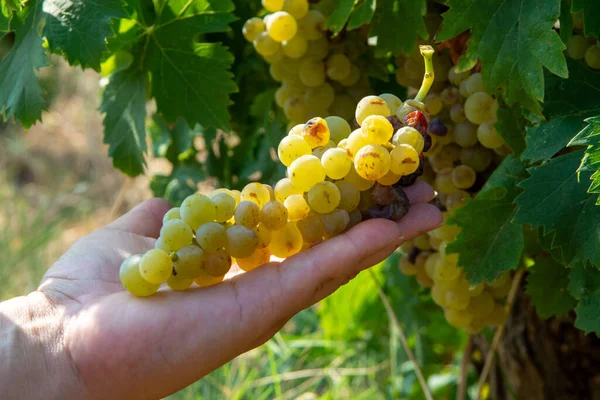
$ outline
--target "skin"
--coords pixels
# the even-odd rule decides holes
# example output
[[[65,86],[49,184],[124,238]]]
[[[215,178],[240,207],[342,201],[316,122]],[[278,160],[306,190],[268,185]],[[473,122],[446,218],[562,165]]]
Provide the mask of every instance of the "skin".
[[[163,289],[150,298],[138,299],[124,291],[119,281],[118,272],[121,262],[131,254],[142,253],[151,248],[159,232],[163,215],[170,207],[164,200],[147,200],[119,219],[79,240],[48,270],[37,291],[27,296],[13,299],[0,304],[0,385],[6,398],[51,399],[81,398],[86,399],[157,399],[178,391],[239,355],[262,344],[270,338],[295,314],[323,299],[367,268],[383,260],[404,242],[440,225],[443,219],[438,209],[426,203],[434,196],[429,185],[420,182],[407,190],[413,207],[400,223],[383,220],[369,220],[345,233],[286,260],[276,260],[253,271],[232,276],[219,285],[179,292]]]

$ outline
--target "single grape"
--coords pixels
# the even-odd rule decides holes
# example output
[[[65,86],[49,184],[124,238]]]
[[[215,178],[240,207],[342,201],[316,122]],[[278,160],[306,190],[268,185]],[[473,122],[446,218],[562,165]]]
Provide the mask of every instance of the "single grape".
[[[390,169],[396,174],[404,176],[412,174],[416,171],[420,164],[419,155],[412,146],[405,144],[400,144],[394,148],[390,154],[391,156],[391,160]]]
[[[443,89],[441,93],[440,94],[440,98],[445,105],[449,106],[460,103],[461,100],[460,96],[463,94],[457,88],[453,87],[446,87],[448,88]],[[462,88],[462,84],[461,82],[461,86]]]
[[[471,95],[478,92],[485,92],[485,88],[484,87],[482,78],[481,73],[474,73],[466,80],[467,90],[468,94]]]
[[[346,78],[350,75],[351,71],[351,62],[345,55],[337,53],[339,54],[334,54],[328,57],[326,63],[326,73],[329,78],[335,81],[340,81]]]
[[[268,55],[262,55],[263,58],[267,63],[272,64],[283,61],[285,59],[285,55],[281,46],[279,46],[276,52],[272,54]]]
[[[261,211],[259,206],[255,203],[251,201],[242,201],[237,207],[234,216],[235,220],[235,224],[246,227],[252,229],[257,226],[260,221]]]
[[[300,35],[295,35],[292,39],[282,42],[282,48],[285,55],[290,58],[294,59],[298,59],[305,55],[308,48],[308,44],[306,39]]]
[[[472,168],[477,172],[481,172],[486,170],[490,166],[492,162],[492,152],[488,149],[478,145],[462,149],[460,156],[460,160],[462,164],[467,165]]]
[[[220,193],[211,198],[211,200],[215,206],[216,214],[215,218],[216,222],[223,223],[229,220],[233,217],[236,207],[236,202],[234,197],[229,193]]]
[[[326,151],[321,158],[321,163],[327,176],[332,179],[343,179],[349,172],[352,166],[352,161],[345,150],[338,148],[333,148]]]
[[[166,248],[168,248],[169,252],[176,251],[192,243],[193,237],[193,232],[189,226],[183,221],[178,219],[174,219],[165,222],[161,228],[160,235]]]
[[[183,248],[176,253],[176,259],[173,268],[178,277],[185,278],[194,279],[201,274],[201,272],[205,269],[207,260],[206,254],[202,249],[195,245],[190,245]]]
[[[257,248],[252,254],[252,255],[246,258],[237,258],[236,262],[240,269],[244,271],[249,272],[261,266],[270,262],[270,258],[271,254],[267,248]]]
[[[326,37],[322,36],[319,38],[314,40],[309,38],[306,32],[302,32],[305,38],[309,40],[309,44],[306,55],[304,56],[316,59],[321,60],[325,59],[329,53],[330,48],[329,47],[329,41]]]
[[[284,137],[279,144],[278,149],[278,155],[279,159],[284,165],[289,167],[292,163],[294,161],[302,156],[311,154],[311,147],[306,141],[303,137],[294,134]]]
[[[375,183],[375,181],[364,178],[358,174],[353,164],[348,175],[343,180],[355,186],[360,192],[365,191],[371,188]]]
[[[270,15],[270,17],[266,25],[267,31],[273,40],[280,42],[288,41],[296,35],[298,28],[297,23],[295,18],[287,12],[283,11],[279,11]]]
[[[500,135],[497,132],[493,121],[489,120],[483,123],[478,127],[477,132],[477,137],[480,143],[485,147],[491,149],[496,149],[504,145],[504,141]]]
[[[362,126],[362,122],[369,116],[374,115],[380,115],[384,117],[387,117],[391,115],[390,109],[385,101],[379,97],[375,96],[367,96],[359,101],[356,107],[355,117],[358,124]]]
[[[333,182],[324,181],[316,184],[308,191],[308,203],[311,209],[321,214],[329,213],[338,207],[341,199],[341,195],[337,186]]]
[[[308,109],[303,99],[303,95],[298,94],[290,96],[284,103],[284,112],[287,118],[293,121],[302,121],[307,119]]]
[[[175,219],[181,219],[180,211],[179,207],[175,207],[167,211],[163,217],[163,221],[161,222],[165,223],[167,221]]]
[[[411,146],[418,153],[422,153],[425,143],[423,136],[420,132],[415,129],[411,127],[406,126],[398,130],[394,135],[392,139],[392,143],[397,146],[402,144]]]
[[[297,222],[297,227],[301,233],[304,243],[314,244],[322,241],[323,237],[325,233],[325,229],[320,215],[316,213],[310,213],[306,218]]]
[[[465,199],[469,199],[471,197],[469,193],[463,190],[459,190],[447,196],[444,202],[445,207],[448,211],[452,212],[466,204]],[[453,174],[453,182],[457,187],[454,177],[454,171]],[[460,166],[462,167],[471,168],[464,165]]]
[[[462,147],[469,147],[473,146],[478,143],[477,134],[477,127],[469,122],[464,122],[455,124],[454,131],[454,141]]]
[[[330,140],[332,140],[337,144],[343,139],[347,138],[351,132],[351,128],[349,124],[343,118],[336,116],[332,116],[325,118],[326,123],[330,130]]]
[[[306,39],[310,41],[314,41],[319,39],[323,37],[324,25],[325,25],[326,17],[318,10],[308,10],[307,14],[303,18],[298,21],[299,28]],[[295,15],[292,12],[288,11],[293,15]]]
[[[169,252],[174,251],[165,243],[163,238],[160,237],[156,240],[154,248],[162,250],[166,252]]]
[[[402,177],[402,176],[396,174],[390,169],[387,174],[377,180],[378,183],[385,186],[391,186],[399,182]]]
[[[225,249],[221,249],[213,253],[206,254],[206,262],[204,271],[209,275],[216,278],[220,277],[224,277],[230,269],[232,265],[232,260],[230,254]],[[200,277],[196,277],[195,280],[198,283],[199,278],[202,277],[202,273]],[[248,228],[240,227],[239,228],[247,229]],[[233,226],[232,228],[237,226]]]
[[[287,222],[288,218],[288,212],[285,206],[281,203],[277,201],[271,201],[264,206],[261,211],[261,219],[266,228],[272,231],[282,229]]]
[[[441,98],[439,94],[433,93],[429,93],[423,101],[429,113],[429,115],[434,116],[438,114],[442,111],[444,105]]]
[[[308,15],[307,14],[309,10],[309,5],[308,0],[285,0],[284,4],[283,9],[292,15],[296,19],[301,19]]]
[[[261,222],[254,230],[256,234],[258,239],[257,248],[266,248],[269,244],[272,238],[272,234],[271,230],[268,229],[265,224]]]
[[[335,101],[335,90],[329,83],[325,83],[319,86],[308,88],[304,94],[304,98],[305,104],[309,104],[319,109],[327,110]]]
[[[469,189],[475,183],[476,179],[476,172],[470,167],[465,165],[461,165],[454,168],[452,172],[452,182],[454,186],[460,189]]]
[[[466,329],[472,321],[472,315],[465,310],[458,310],[449,308],[445,308],[445,315],[446,319],[453,327],[459,328]]]
[[[316,117],[309,120],[304,127],[302,132],[302,136],[304,139],[313,149],[317,147],[327,145],[330,139],[330,132],[329,128],[324,118]]]
[[[354,159],[354,165],[357,172],[361,177],[374,181],[381,178],[387,174],[390,169],[391,161],[392,160],[389,152],[384,146],[377,146],[367,145],[359,150]]]
[[[202,271],[200,275],[194,279],[194,281],[198,286],[202,287],[206,287],[214,285],[219,283],[223,281],[225,275],[224,275],[217,277],[212,276],[205,271]]]
[[[358,151],[365,146],[369,144],[369,140],[367,136],[363,134],[362,129],[355,129],[350,135],[347,140],[346,145],[346,150],[349,156],[353,159]],[[338,143],[338,147],[340,146]]]
[[[417,274],[417,269],[414,263],[410,262],[409,258],[407,257],[401,257],[398,263],[398,267],[401,273],[407,276],[413,276]]]
[[[385,94],[380,94],[378,97],[384,100],[386,103],[392,115],[396,115],[395,114],[398,109],[402,104],[402,100],[393,94],[387,93],[383,93]]]
[[[153,284],[145,280],[140,273],[140,262],[143,256],[139,255],[132,255],[123,261],[120,267],[119,276],[121,283],[128,292],[138,297],[147,297],[153,295],[159,288],[161,284]]]
[[[268,11],[272,12],[276,12],[282,10],[284,6],[284,0],[262,0],[262,6]]]
[[[340,199],[338,207],[347,211],[350,212],[357,208],[360,201],[360,192],[357,187],[347,181],[343,180],[334,183],[338,190],[340,194]]]
[[[349,213],[345,210],[339,209],[330,213],[322,215],[322,221],[325,228],[326,233],[331,236],[335,236],[343,233],[346,229],[350,221]]]
[[[351,67],[349,75],[345,78],[337,81],[343,86],[348,87],[352,87],[356,85],[360,81],[362,74],[360,68],[356,65],[351,63]]]
[[[455,86],[459,86],[461,82],[468,78],[470,76],[470,72],[469,70],[460,72],[457,72],[457,68],[458,67],[454,66],[450,68],[448,75],[448,80]]]
[[[347,121],[351,121],[354,116],[356,102],[346,93],[336,95],[335,103],[329,109],[330,114],[339,116],[340,117]]]
[[[576,60],[583,59],[588,48],[589,44],[586,38],[582,35],[577,35],[572,35],[567,44],[567,52],[570,57]]]
[[[255,40],[258,35],[266,30],[266,27],[262,19],[255,17],[248,19],[245,23],[243,27],[242,32],[247,41],[252,42]]]
[[[275,193],[276,200],[282,204],[288,196],[295,194],[303,194],[303,191],[295,186],[289,178],[284,178],[279,180],[274,189]]]
[[[376,144],[378,145],[388,143],[392,137],[393,133],[393,127],[386,117],[379,115],[372,115],[365,118],[361,125],[362,134],[366,137],[369,144]]]
[[[317,87],[324,84],[326,79],[325,70],[325,64],[321,60],[306,58],[300,64],[298,72],[299,77],[303,84],[309,87]]]
[[[214,222],[210,222],[205,224],[198,228],[196,232],[196,241],[199,246],[205,251],[209,253],[214,252],[220,249],[225,247],[227,240],[225,229],[221,224]]]
[[[591,68],[595,70],[599,70],[600,68],[600,48],[598,44],[594,45],[589,46],[585,53],[585,57],[584,57],[586,65]]]
[[[325,171],[320,161],[317,157],[310,155],[304,155],[293,162],[288,170],[289,176],[294,186],[303,191],[307,191],[315,184],[325,180]]]
[[[447,289],[443,286],[438,284],[438,282],[435,282],[431,289],[431,294],[433,301],[441,307],[445,307],[446,305],[446,295]]]
[[[435,268],[434,275],[434,279],[437,281],[449,281],[456,280],[460,276],[461,270],[457,266],[452,263],[447,262],[442,256],[438,261]]]
[[[484,92],[475,92],[469,96],[465,102],[464,107],[465,115],[469,121],[475,124],[481,124],[486,121],[492,119],[492,105],[495,101],[491,96]],[[469,79],[473,78],[473,74]]]
[[[288,222],[285,227],[277,231],[273,232],[272,240],[268,248],[273,255],[279,258],[287,258],[299,252],[302,248],[303,242],[302,235],[295,222]]]
[[[446,307],[456,310],[462,310],[466,309],[469,304],[471,299],[468,293],[457,290],[451,289],[446,292]]]
[[[243,189],[241,193],[241,201],[251,201],[255,203],[260,207],[270,201],[270,194],[267,188],[263,185],[257,182],[253,182],[246,185]]]
[[[207,222],[213,222],[216,218],[216,208],[214,204],[207,196],[199,194],[194,194],[187,197],[182,203],[180,209],[180,213],[183,220],[194,232],[198,227]]]
[[[466,117],[464,113],[464,109],[462,105],[460,104],[454,104],[450,109],[450,119],[455,123],[461,123],[466,121]],[[430,126],[430,130],[431,132],[431,128]]]
[[[271,56],[276,54],[281,48],[281,44],[278,42],[272,39],[268,32],[260,32],[256,37],[253,42],[254,47],[258,54],[262,56]]]
[[[433,185],[434,189],[435,189],[440,193],[448,195],[455,192],[459,189],[454,185],[452,177],[452,173],[441,173],[436,175]]]
[[[180,277],[179,275],[175,276],[176,275],[171,275],[167,280],[166,282],[168,286],[172,289],[176,291],[184,291],[188,289],[194,283],[194,279]]]
[[[294,194],[285,199],[284,204],[288,212],[288,219],[291,221],[297,221],[306,218],[306,217],[310,211],[310,208],[303,195],[298,194]]]
[[[483,291],[482,293],[476,296],[472,297],[468,307],[467,312],[475,317],[479,318],[483,318],[489,315],[493,312],[495,305],[495,301],[491,293],[487,291]]]
[[[143,279],[153,284],[160,284],[165,282],[171,274],[173,269],[173,261],[167,252],[157,249],[152,249],[145,253],[142,257],[139,263],[139,267],[140,273]]]

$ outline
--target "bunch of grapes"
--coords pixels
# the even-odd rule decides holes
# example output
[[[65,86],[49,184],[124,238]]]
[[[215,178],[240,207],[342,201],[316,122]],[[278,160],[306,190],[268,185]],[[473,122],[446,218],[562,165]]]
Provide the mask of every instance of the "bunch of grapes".
[[[360,30],[345,33],[331,40],[324,27],[326,17],[319,9],[311,8],[308,0],[263,0],[262,4],[269,13],[263,18],[254,17],[246,21],[242,31],[245,37],[269,65],[269,72],[274,80],[281,83],[275,94],[275,100],[290,122],[290,128],[316,116],[325,117],[331,115],[337,115],[348,121],[352,121],[355,105],[360,99],[371,93],[368,78],[361,67],[361,58],[368,50],[367,39]]]
[[[451,217],[453,212],[465,204],[465,200],[474,196],[491,173],[509,150],[495,128],[498,104],[494,97],[485,92],[480,72],[457,72],[448,55],[437,53],[436,85],[423,101],[432,119],[427,131],[432,138],[432,146],[426,156],[422,179],[430,183],[439,194],[435,201],[442,211],[445,220]],[[446,246],[456,238],[461,229],[452,225],[443,225],[433,231],[418,237],[402,246],[405,256],[400,259],[399,268],[405,275],[414,275],[422,286],[430,288],[433,300],[444,309],[446,318],[451,325],[477,333],[486,326],[500,325],[506,317],[502,302],[510,289],[511,281],[509,273],[495,281],[474,286],[467,280],[458,262],[457,254],[447,254]],[[414,63],[415,54],[396,60],[400,66],[399,83],[410,87],[412,83],[403,72],[416,67]]]
[[[583,19],[583,15],[581,12],[573,15],[573,22],[574,30],[572,35],[567,44],[567,54],[572,58],[576,60],[583,60],[587,66],[595,70],[600,70],[600,42],[593,36],[584,36],[583,32],[584,26]]]
[[[411,186],[424,171],[424,154],[431,146],[431,136],[427,133],[429,118],[422,102],[433,81],[432,61],[433,49],[425,45],[421,50],[427,66],[422,88],[414,100],[402,101],[394,95],[368,96],[360,100],[353,115],[360,128],[353,131],[347,121],[339,116],[315,117],[304,124],[295,125],[278,145],[278,156],[287,169],[287,176],[272,187],[256,182],[248,184],[241,192],[219,188],[208,195],[194,194],[186,198],[181,205],[167,212],[155,247],[144,254],[131,256],[124,261],[120,270],[121,283],[130,293],[142,297],[153,295],[164,282],[174,290],[185,290],[195,284],[202,287],[220,283],[235,263],[242,270],[247,272],[269,262],[272,256],[286,258],[342,233],[366,219],[383,218],[398,221],[408,213],[410,203],[402,187]]]

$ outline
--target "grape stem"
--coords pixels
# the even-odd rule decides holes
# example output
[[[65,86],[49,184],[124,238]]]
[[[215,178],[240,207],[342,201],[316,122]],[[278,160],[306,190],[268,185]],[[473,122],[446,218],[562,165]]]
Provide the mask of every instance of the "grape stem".
[[[423,56],[425,64],[425,71],[423,81],[420,89],[418,93],[415,98],[416,101],[423,102],[429,91],[434,81],[435,76],[434,74],[433,59],[433,55],[435,52],[432,46],[427,45],[425,46],[419,46],[421,55]]]

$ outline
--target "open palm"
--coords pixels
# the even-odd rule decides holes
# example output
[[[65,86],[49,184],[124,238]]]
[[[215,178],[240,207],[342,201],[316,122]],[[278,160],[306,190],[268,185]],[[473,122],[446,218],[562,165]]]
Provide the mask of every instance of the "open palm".
[[[427,184],[419,183],[406,190],[413,205],[405,218],[399,223],[383,220],[373,220],[363,223],[346,233],[281,262],[274,261],[250,273],[237,275],[216,286],[192,289],[185,292],[174,292],[166,289],[149,298],[136,298],[125,291],[119,281],[118,270],[122,261],[131,254],[142,253],[152,247],[160,229],[162,217],[169,207],[165,201],[154,199],[145,202],[116,221],[79,240],[46,274],[38,290],[45,294],[61,317],[61,352],[68,355],[70,367],[85,397],[107,399],[156,399],[172,393],[188,385],[242,353],[263,343],[275,334],[294,314],[326,297],[366,268],[381,261],[405,241],[441,224],[441,214],[435,207],[425,203],[432,198],[433,192]]]

